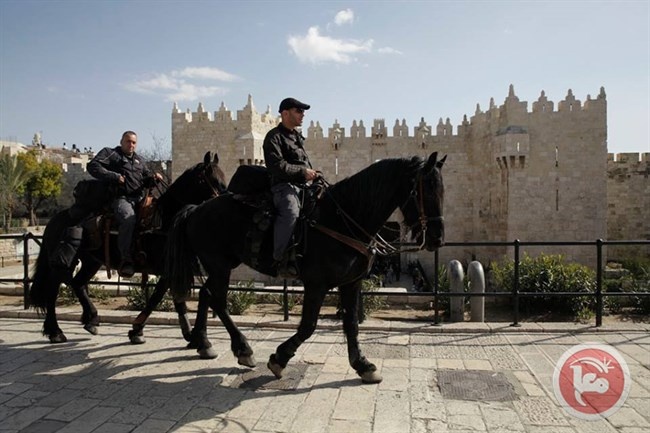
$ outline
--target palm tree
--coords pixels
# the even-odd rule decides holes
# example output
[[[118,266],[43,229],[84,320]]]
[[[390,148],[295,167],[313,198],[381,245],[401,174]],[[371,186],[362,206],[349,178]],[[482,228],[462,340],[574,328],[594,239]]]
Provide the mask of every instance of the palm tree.
[[[0,208],[4,221],[4,229],[7,233],[11,225],[12,215],[14,209],[17,203],[16,195],[23,187],[29,176],[23,164],[19,161],[17,157],[5,154],[0,157]]]

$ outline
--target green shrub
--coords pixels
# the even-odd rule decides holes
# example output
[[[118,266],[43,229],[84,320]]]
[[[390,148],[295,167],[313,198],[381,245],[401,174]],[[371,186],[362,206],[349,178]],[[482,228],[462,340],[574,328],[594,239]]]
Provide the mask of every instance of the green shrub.
[[[384,297],[375,295],[369,296],[362,296],[362,303],[363,309],[359,311],[359,322],[361,323],[373,312],[386,308],[388,304]],[[381,278],[374,275],[370,275],[369,278],[363,279],[361,289],[362,292],[377,292],[381,287]],[[343,310],[340,301],[340,295],[337,300],[337,310],[336,314],[337,318],[342,319],[343,317]]]
[[[644,279],[647,281],[650,277],[650,258],[641,257],[643,258],[628,258],[621,260],[622,267],[627,270],[631,273],[634,279]]]
[[[623,269],[627,271],[624,276],[616,278],[604,279],[604,290],[607,292],[635,292],[646,293],[650,292],[650,259],[642,258],[628,258],[621,261]],[[615,314],[623,312],[623,305],[631,307],[633,312],[637,314],[650,314],[650,296],[632,296],[626,297],[612,296],[606,298],[605,304],[610,312]]]
[[[244,314],[257,300],[257,296],[254,292],[242,291],[229,291],[227,297],[227,310],[229,314],[236,315]],[[250,289],[254,288],[254,281],[250,281],[246,282],[238,282],[236,287]]]
[[[649,293],[650,291],[650,264],[646,263],[632,271],[632,279],[630,283],[630,287],[628,291],[634,292]],[[650,295],[648,296],[632,296],[631,299],[633,308],[635,313],[647,315],[650,314]]]
[[[67,306],[77,304],[78,300],[71,287],[66,285],[61,285],[59,291],[59,295],[57,301],[60,305]]]
[[[92,284],[88,284],[88,289],[90,298],[100,301],[105,301],[109,299],[110,297],[110,293],[105,289],[97,285]]]
[[[146,306],[149,299],[154,292],[155,288],[150,286],[143,287],[139,284],[129,286],[127,296],[126,294],[127,306],[128,309],[134,311],[142,311]],[[168,291],[155,309],[157,311],[174,311],[174,304],[171,296]],[[159,280],[155,276],[150,282],[155,283]],[[139,282],[139,277],[135,277],[131,282]]]
[[[564,263],[564,256],[542,254],[534,259],[526,253],[520,262],[519,271],[519,292],[547,293],[549,296],[520,297],[520,307],[532,313],[552,311],[559,313],[570,314],[576,318],[584,318],[588,316],[587,311],[594,311],[596,299],[592,296],[585,296],[565,297],[551,296],[555,292],[577,292],[594,293],[596,288],[596,281],[595,272],[586,266],[574,263]],[[491,263],[492,277],[501,291],[512,291],[514,282],[514,262],[508,261],[504,263]]]
[[[373,312],[386,308],[388,304],[384,298],[379,296],[374,295],[372,296],[363,296],[363,316],[366,317]],[[377,292],[381,287],[381,277],[376,276],[372,276],[369,278],[362,280],[362,292]]]
[[[304,296],[299,294],[288,294],[287,299],[288,310],[291,311],[296,306],[302,304],[304,300]],[[281,294],[277,295],[271,295],[268,299],[273,303],[278,305],[283,308],[284,304],[284,296]]]
[[[59,293],[58,302],[61,305],[69,306],[78,303],[78,299],[76,295],[70,286],[66,285],[61,285]],[[96,285],[89,284],[88,289],[89,297],[93,299],[97,300],[101,302],[107,300],[110,296],[108,291]]]

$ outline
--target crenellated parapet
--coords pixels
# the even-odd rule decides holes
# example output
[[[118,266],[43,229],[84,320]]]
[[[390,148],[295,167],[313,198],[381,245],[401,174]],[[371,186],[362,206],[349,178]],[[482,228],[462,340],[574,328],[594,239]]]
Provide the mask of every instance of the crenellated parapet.
[[[650,163],[650,153],[620,153],[616,154],[612,153],[608,153],[608,166],[619,166],[623,165],[634,166],[642,166],[646,164]]]
[[[202,102],[199,102],[196,112],[192,112],[189,108],[184,112],[180,110],[177,103],[174,103],[172,111],[172,125],[176,127],[192,126],[193,124],[209,122],[219,129],[230,129],[245,128],[251,125],[266,125],[275,126],[279,121],[279,116],[274,115],[269,105],[264,113],[258,113],[254,105],[253,100],[249,94],[247,104],[241,110],[237,110],[236,114],[233,118],[233,113],[222,102],[218,110],[212,114],[206,111]]]
[[[598,96],[593,100],[589,94],[584,104],[575,97],[570,88],[565,98],[556,104],[548,98],[543,90],[537,100],[532,103],[532,111],[528,111],[528,102],[520,100],[516,94],[513,85],[510,85],[508,94],[502,105],[497,106],[491,97],[487,111],[482,110],[479,103],[471,117],[464,115],[461,123],[456,126],[456,134],[450,118],[440,117],[434,130],[421,118],[420,124],[410,129],[405,119],[396,119],[390,131],[386,126],[385,119],[374,119],[369,134],[363,120],[354,120],[348,130],[336,120],[331,126],[323,128],[319,121],[312,121],[305,134],[307,138],[328,139],[333,142],[345,138],[372,138],[372,145],[383,145],[388,138],[413,139],[419,143],[422,139],[424,123],[429,130],[427,136],[440,138],[449,137],[463,137],[475,131],[489,130],[492,135],[499,135],[518,127],[525,131],[532,118],[539,116],[571,116],[577,113],[587,114],[591,113],[606,115],[606,97],[604,88],[600,89]],[[206,111],[202,103],[198,104],[197,110],[193,112],[188,109],[183,113],[175,102],[172,112],[173,129],[208,127],[212,126],[220,130],[244,130],[248,128],[261,131],[272,128],[279,122],[279,116],[273,113],[268,105],[264,113],[258,113],[254,105],[252,98],[249,94],[246,106],[236,112],[235,117],[222,101],[218,110],[213,113]],[[322,134],[327,130],[327,135]]]

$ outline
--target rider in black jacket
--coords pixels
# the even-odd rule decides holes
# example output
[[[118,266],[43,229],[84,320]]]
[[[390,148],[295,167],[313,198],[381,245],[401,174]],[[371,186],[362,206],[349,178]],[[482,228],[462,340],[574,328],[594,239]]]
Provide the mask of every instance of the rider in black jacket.
[[[304,136],[295,129],[303,124],[304,112],[311,107],[293,98],[285,98],[280,105],[281,123],[267,133],[263,145],[265,163],[270,173],[274,204],[277,212],[274,228],[274,258],[278,266],[278,276],[296,276],[297,272],[295,263],[291,263],[285,255],[289,243],[299,214],[299,190],[306,182],[315,180],[319,175],[312,167],[304,147]]]
[[[125,131],[122,136],[120,146],[113,148],[105,147],[87,165],[88,172],[97,179],[117,184],[118,188],[118,194],[111,206],[119,226],[118,243],[118,248],[120,252],[122,261],[120,268],[120,274],[125,277],[131,277],[134,273],[134,269],[131,251],[131,244],[136,222],[135,207],[144,196],[144,184],[147,179],[162,180],[162,174],[154,173],[147,167],[144,159],[139,155],[135,153],[137,142],[137,134],[132,131]]]

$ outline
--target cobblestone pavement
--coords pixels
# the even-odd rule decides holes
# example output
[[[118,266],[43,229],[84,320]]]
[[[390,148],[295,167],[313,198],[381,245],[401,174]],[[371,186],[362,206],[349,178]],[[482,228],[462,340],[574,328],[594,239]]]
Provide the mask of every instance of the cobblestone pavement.
[[[146,345],[131,345],[126,337],[129,325],[103,323],[98,336],[87,334],[77,322],[61,322],[69,342],[51,346],[40,333],[42,322],[18,313],[11,317],[6,307],[0,322],[0,432],[8,432],[290,432],[375,432],[379,433],[470,432],[613,432],[638,433],[650,431],[650,326],[633,324],[595,330],[570,324],[551,326],[530,323],[520,328],[482,324],[435,327],[429,325],[391,322],[365,324],[361,331],[362,349],[385,378],[380,384],[364,385],[348,365],[346,349],[339,322],[325,320],[313,337],[301,347],[287,369],[287,378],[277,381],[263,365],[278,344],[293,334],[294,319],[288,323],[249,323],[242,327],[256,353],[258,365],[255,370],[239,367],[230,351],[227,332],[214,321],[209,328],[210,338],[220,356],[213,360],[200,360],[195,351],[187,349],[175,325],[150,325],[145,329]],[[625,358],[633,380],[629,396],[623,407],[609,418],[590,422],[572,417],[559,406],[552,390],[554,365],[567,348],[586,341],[613,345]],[[514,392],[514,398],[491,401],[444,397],[439,381],[442,373],[457,372],[488,372],[505,377]],[[118,313],[113,313],[112,322],[119,322]],[[105,322],[109,313],[101,312]]]

